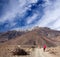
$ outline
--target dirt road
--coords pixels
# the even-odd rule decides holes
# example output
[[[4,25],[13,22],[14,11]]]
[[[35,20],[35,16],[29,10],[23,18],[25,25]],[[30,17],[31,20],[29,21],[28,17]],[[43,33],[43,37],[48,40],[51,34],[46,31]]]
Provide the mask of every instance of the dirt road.
[[[30,55],[22,56],[16,56],[18,55],[14,56],[7,54],[9,55],[5,56],[7,55],[1,56],[0,57],[56,57],[54,56],[53,55],[48,53],[49,52],[44,52],[42,48],[35,48],[33,51],[32,50]]]
[[[47,52],[44,52],[42,48],[41,49],[39,48],[35,48],[35,49],[29,57],[55,57]]]

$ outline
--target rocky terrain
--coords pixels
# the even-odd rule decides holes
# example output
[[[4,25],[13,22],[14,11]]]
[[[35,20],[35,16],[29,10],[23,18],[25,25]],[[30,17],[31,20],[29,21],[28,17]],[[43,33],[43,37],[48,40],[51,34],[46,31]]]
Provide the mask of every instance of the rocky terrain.
[[[2,33],[0,33],[0,57],[16,57],[17,56],[18,57],[24,57],[19,55],[19,56],[16,55],[16,56],[13,55],[12,50],[14,53],[14,49],[20,47],[18,48],[22,48],[26,51],[28,51],[26,52],[31,54],[29,55],[23,56],[26,57],[33,57],[31,56],[35,57],[33,56],[37,57],[41,57],[39,56],[43,57],[46,56],[46,57],[50,56],[48,57],[58,57],[58,54],[60,57],[60,31],[53,30],[49,28],[44,27],[36,28],[38,27],[35,28],[30,31],[20,31],[22,32],[18,31],[10,31]],[[47,46],[47,47],[45,54],[42,50],[42,48],[45,43]],[[34,52],[33,50],[34,47]]]
[[[0,34],[0,42],[2,42],[2,44],[7,45],[38,45],[43,46],[45,44],[48,46],[55,46],[60,45],[60,31],[56,31],[49,28],[43,27],[40,28],[36,27],[37,28],[30,30],[32,31],[22,31],[24,32],[17,31],[19,32],[15,31],[11,31]]]
[[[15,38],[24,34],[25,33],[27,33],[22,31],[17,31],[13,30],[13,31],[1,32],[0,35],[0,43],[2,43],[14,38]]]

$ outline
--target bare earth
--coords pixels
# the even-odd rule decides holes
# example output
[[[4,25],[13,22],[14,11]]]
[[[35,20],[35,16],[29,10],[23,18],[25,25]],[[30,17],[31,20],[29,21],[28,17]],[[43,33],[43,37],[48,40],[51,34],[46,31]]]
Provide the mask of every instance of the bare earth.
[[[43,48],[36,48],[34,50],[30,48],[29,50],[30,50],[30,55],[26,55],[26,56],[23,55],[23,56],[21,56],[19,55],[19,56],[16,55],[12,55],[11,50],[13,50],[15,48],[11,46],[11,47],[10,46],[4,47],[2,48],[0,47],[0,57],[60,57],[60,47],[51,47],[51,48],[47,48],[45,52],[43,51]],[[9,47],[7,48],[7,47]],[[8,49],[8,48],[10,48]]]
[[[53,55],[48,53],[49,52],[44,52],[42,48],[41,49],[39,48],[35,48],[35,50],[30,57],[56,57],[54,56]]]
[[[15,57],[56,57],[54,55],[47,53],[49,52],[44,52],[42,48],[41,49],[39,48],[34,48],[36,49],[32,52],[31,53],[30,55],[24,56],[12,56]]]

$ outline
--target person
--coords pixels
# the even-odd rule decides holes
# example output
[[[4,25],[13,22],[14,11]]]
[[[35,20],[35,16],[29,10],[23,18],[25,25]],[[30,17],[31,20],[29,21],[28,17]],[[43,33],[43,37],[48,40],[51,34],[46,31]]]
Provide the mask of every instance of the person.
[[[43,47],[43,51],[45,52],[46,46],[45,44]]]

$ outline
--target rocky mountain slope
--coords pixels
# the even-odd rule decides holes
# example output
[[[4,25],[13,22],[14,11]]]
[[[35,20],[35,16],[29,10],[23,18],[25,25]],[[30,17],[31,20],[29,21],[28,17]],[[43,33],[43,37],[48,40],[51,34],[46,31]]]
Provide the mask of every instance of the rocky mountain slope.
[[[60,45],[60,37],[59,39],[60,35],[60,31],[56,31],[45,27],[40,27],[42,28],[36,28],[20,36],[17,37],[13,36],[15,37],[5,42],[4,44],[13,45],[38,45],[43,46],[45,44],[48,46],[55,46]]]
[[[24,34],[25,33],[27,32],[19,31],[9,31],[7,32],[0,33],[0,43],[6,42],[7,41],[13,38],[15,38]]]

